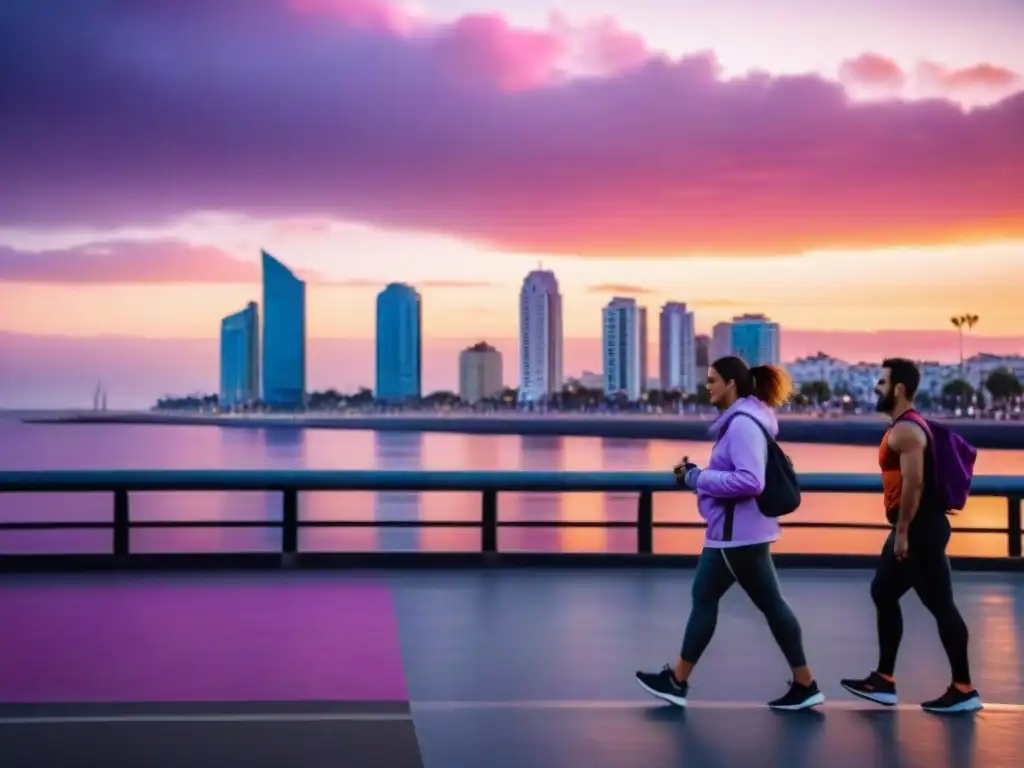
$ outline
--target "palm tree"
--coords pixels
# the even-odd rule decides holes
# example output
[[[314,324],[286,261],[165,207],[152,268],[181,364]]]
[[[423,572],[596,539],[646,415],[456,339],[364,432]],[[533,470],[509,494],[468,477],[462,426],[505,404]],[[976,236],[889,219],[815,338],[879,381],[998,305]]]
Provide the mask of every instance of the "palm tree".
[[[964,354],[964,328],[971,330],[980,319],[978,315],[969,313],[949,318],[951,322],[957,329],[959,337],[959,351],[960,379],[966,381]]]
[[[962,379],[964,376],[964,349],[963,340],[964,328],[971,330],[979,320],[979,316],[975,314],[962,314],[964,315],[955,316],[950,319],[952,324],[958,329],[959,337],[959,354],[961,374]]]

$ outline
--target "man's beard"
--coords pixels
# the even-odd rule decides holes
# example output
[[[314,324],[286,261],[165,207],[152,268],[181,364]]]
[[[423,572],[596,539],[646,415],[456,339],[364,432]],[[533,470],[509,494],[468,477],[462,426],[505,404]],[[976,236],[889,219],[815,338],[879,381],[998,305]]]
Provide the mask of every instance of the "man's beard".
[[[879,394],[876,405],[876,411],[882,413],[890,414],[893,412],[895,405],[895,399],[891,391],[880,395]]]

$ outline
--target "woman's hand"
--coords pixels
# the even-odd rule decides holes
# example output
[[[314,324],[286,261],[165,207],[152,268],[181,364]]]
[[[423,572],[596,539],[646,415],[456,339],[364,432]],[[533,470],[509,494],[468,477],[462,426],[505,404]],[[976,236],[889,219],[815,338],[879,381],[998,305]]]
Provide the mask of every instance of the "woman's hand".
[[[688,456],[684,456],[681,462],[675,466],[673,470],[677,483],[683,484],[692,489],[694,489],[701,470],[694,463],[690,462]]]

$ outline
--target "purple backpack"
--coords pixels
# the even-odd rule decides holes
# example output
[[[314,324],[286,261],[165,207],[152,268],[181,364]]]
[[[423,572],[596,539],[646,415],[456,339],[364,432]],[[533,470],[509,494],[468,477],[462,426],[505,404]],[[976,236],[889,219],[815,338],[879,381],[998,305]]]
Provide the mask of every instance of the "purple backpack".
[[[932,460],[933,475],[932,480],[935,498],[946,512],[962,510],[966,504],[970,491],[978,450],[957,433],[938,423],[928,421],[916,411],[908,411],[897,420],[907,419],[921,427],[926,433]]]

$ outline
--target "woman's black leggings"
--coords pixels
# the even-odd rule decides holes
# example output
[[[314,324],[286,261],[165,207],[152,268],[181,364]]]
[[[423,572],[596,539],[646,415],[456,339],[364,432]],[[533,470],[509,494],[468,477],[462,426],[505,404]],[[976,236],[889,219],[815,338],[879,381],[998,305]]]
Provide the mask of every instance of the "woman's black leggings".
[[[782,596],[770,552],[770,544],[761,544],[722,548],[705,547],[700,555],[692,587],[692,607],[685,631],[681,654],[682,660],[695,665],[708,645],[716,628],[720,600],[734,583],[738,583],[766,618],[772,633],[791,668],[806,666],[800,625],[791,608]]]
[[[968,653],[968,629],[954,602],[950,565],[945,551],[952,531],[946,515],[922,510],[911,525],[908,544],[908,558],[904,561],[896,560],[893,551],[894,530],[886,539],[871,587],[871,596],[876,606],[880,656],[877,671],[882,674],[892,676],[903,631],[903,620],[899,600],[912,588],[936,620],[941,641],[950,663],[954,683],[970,684]]]

